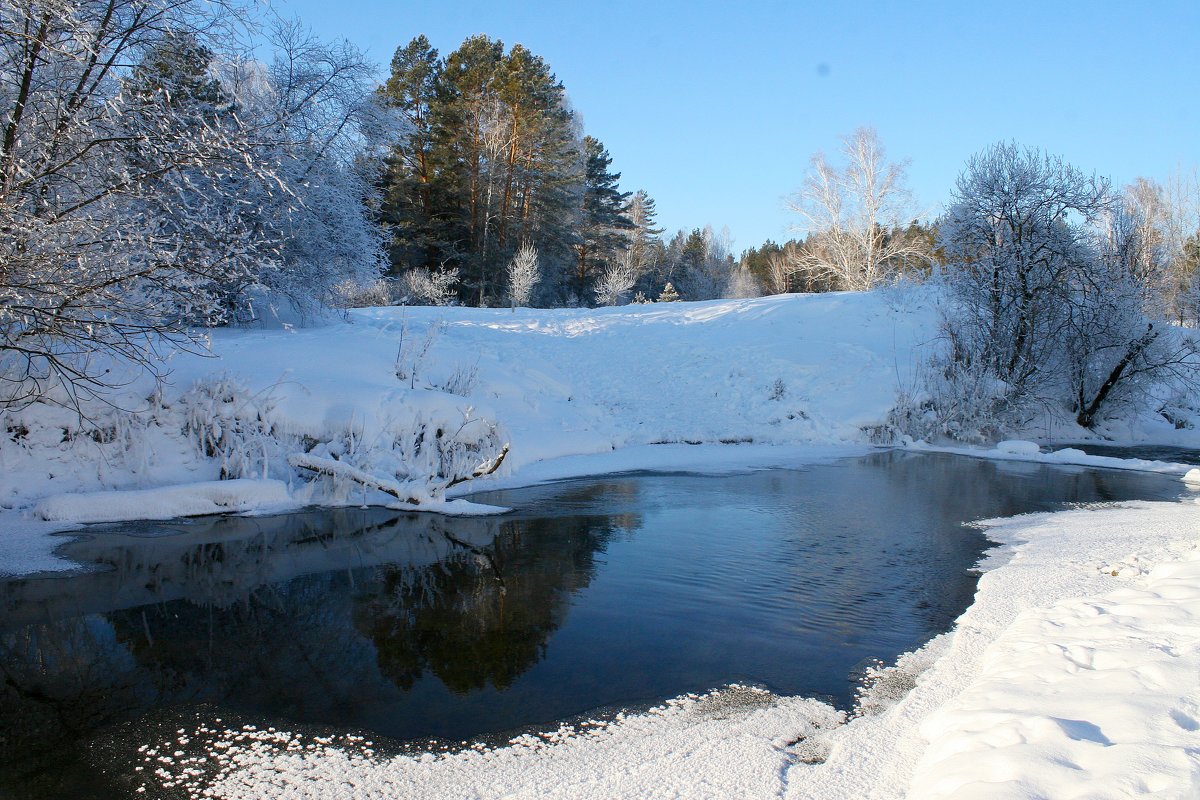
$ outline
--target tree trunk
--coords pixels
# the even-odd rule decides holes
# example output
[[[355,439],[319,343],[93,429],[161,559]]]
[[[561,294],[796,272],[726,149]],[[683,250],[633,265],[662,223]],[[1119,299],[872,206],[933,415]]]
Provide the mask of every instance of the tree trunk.
[[[1153,342],[1158,337],[1152,323],[1148,325],[1146,333],[1131,344],[1126,353],[1113,369],[1090,403],[1085,406],[1081,403],[1076,422],[1082,427],[1090,429],[1095,424],[1098,413],[1104,402],[1119,383],[1126,370]],[[1082,385],[1080,391],[1080,398],[1083,398]]]

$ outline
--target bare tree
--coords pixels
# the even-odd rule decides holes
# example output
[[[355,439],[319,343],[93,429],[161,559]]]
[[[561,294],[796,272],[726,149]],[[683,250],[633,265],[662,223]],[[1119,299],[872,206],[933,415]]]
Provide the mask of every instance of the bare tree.
[[[771,252],[767,257],[765,290],[770,294],[781,294],[794,290],[794,278],[800,270],[800,254],[794,242],[788,242],[781,249]]]
[[[540,273],[537,250],[530,243],[526,242],[519,247],[510,262],[508,268],[508,279],[510,303],[513,309],[519,306],[525,307],[529,306],[533,289],[540,279]]]
[[[819,282],[831,282],[844,289],[865,290],[886,281],[903,268],[906,258],[927,257],[918,241],[891,234],[913,218],[911,196],[905,185],[906,162],[889,163],[875,130],[864,127],[843,138],[841,150],[846,166],[839,168],[830,163],[823,153],[814,154],[805,183],[789,202],[789,207],[801,216],[802,222],[797,226],[809,239],[798,266]]]

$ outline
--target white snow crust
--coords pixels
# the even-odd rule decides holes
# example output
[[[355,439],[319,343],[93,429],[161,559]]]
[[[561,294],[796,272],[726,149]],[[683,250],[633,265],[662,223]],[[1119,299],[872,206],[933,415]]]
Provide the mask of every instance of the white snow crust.
[[[40,501],[34,509],[35,516],[48,521],[66,521],[80,523],[95,523],[138,519],[157,520],[181,517],[236,512],[289,510],[296,507],[283,481],[239,479],[233,480],[201,482],[153,489],[65,494],[50,496]]]

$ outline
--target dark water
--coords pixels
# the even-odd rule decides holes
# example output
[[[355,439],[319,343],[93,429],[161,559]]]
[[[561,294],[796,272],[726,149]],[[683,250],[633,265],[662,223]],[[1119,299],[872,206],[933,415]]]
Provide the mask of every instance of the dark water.
[[[1178,463],[1200,465],[1200,450],[1162,445],[1137,445],[1127,446],[1085,443],[1064,445],[1061,447],[1070,447],[1094,455],[1133,459],[1155,460]],[[1062,449],[1057,446],[1053,449]]]
[[[616,476],[480,495],[477,499],[520,509],[503,517],[471,520],[368,510],[313,511],[268,518],[212,518],[101,529],[63,548],[71,558],[100,567],[88,573],[0,582],[0,795],[43,797],[121,796],[130,753],[155,732],[214,717],[282,726],[364,731],[397,740],[477,737],[561,719],[602,707],[632,707],[733,682],[752,682],[782,693],[825,697],[845,707],[851,700],[853,670],[867,659],[891,660],[948,628],[970,601],[977,579],[970,571],[987,542],[962,522],[1083,502],[1177,497],[1179,483],[1160,476],[893,452],[821,466],[716,477],[685,475]]]

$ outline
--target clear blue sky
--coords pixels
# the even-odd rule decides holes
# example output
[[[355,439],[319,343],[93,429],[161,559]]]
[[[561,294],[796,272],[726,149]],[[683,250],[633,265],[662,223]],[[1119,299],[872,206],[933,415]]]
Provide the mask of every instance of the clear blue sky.
[[[1060,154],[1077,166],[1125,183],[1140,175],[1163,179],[1177,167],[1200,164],[1200,0],[1098,2],[862,2],[749,0],[745,2],[669,2],[616,0],[591,2],[476,2],[472,0],[272,0],[279,12],[300,17],[324,38],[344,37],[358,44],[384,71],[395,49],[422,32],[445,55],[470,34],[485,33],[509,45],[519,42],[544,58],[564,84],[588,131],[606,144],[626,190],[645,188],[657,201],[660,224],[668,229],[729,226],[737,253],[768,238],[785,239],[793,219],[783,199],[799,185],[812,152],[836,150],[838,137],[862,125],[875,126],[892,159],[910,158],[909,181],[922,206],[936,212],[947,199],[965,159],[992,142],[1010,139]]]

